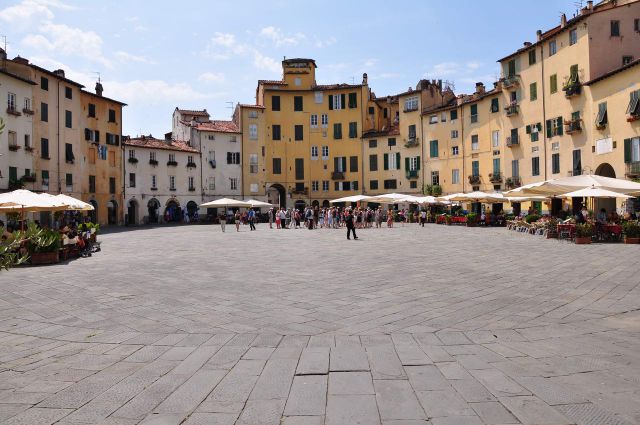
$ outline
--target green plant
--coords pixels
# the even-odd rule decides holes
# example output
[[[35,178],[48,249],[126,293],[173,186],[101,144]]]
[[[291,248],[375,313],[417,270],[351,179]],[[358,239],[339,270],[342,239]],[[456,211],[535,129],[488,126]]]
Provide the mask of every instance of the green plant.
[[[539,220],[540,218],[540,216],[535,214],[529,214],[531,215],[527,215],[525,218],[526,223],[530,224]]]
[[[24,236],[23,232],[15,231],[10,237],[3,241],[0,241],[0,269],[8,270],[11,267],[13,267],[23,263],[29,258],[27,253],[20,254],[19,249],[23,241]],[[4,233],[5,229],[0,226],[0,232]]]
[[[14,267],[27,261],[32,253],[37,252],[53,252],[59,248],[60,242],[60,237],[57,231],[40,229],[34,223],[30,223],[26,230],[20,230],[14,231],[8,239],[4,241],[0,241],[0,269],[8,270],[10,267]],[[0,227],[0,232],[4,233],[4,229]]]
[[[27,248],[30,254],[37,253],[56,252],[60,247],[60,235],[57,231],[46,229],[37,229],[34,224],[30,224],[28,230],[31,234],[28,239]]]
[[[423,188],[423,194],[425,195],[438,196],[442,195],[442,188],[440,185],[436,185],[426,184]]]
[[[477,213],[474,213],[472,212],[467,214],[467,222],[470,223],[476,223],[478,219],[478,217]]]
[[[557,230],[558,221],[557,219],[552,217],[545,223],[545,228],[549,230],[553,230],[553,231]]]
[[[640,237],[640,224],[636,221],[629,221],[622,224],[623,231],[625,236],[629,238],[636,238]]]
[[[576,237],[582,238],[583,237],[589,237],[593,236],[594,232],[594,230],[593,225],[589,224],[590,223],[587,223],[583,224],[576,224]]]

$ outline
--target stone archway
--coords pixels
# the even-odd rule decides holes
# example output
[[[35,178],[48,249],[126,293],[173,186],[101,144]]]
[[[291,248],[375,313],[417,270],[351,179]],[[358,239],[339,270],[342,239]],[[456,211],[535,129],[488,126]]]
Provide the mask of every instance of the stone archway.
[[[306,207],[306,202],[303,200],[296,200],[294,204],[294,208],[301,212],[303,212]]]
[[[328,208],[330,207],[330,203],[329,200],[324,200],[322,203],[322,207],[324,208]]]
[[[192,221],[196,219],[197,219],[198,213],[198,204],[194,201],[189,201],[186,205],[187,212],[190,220]]]
[[[268,202],[275,205],[279,205],[282,208],[286,208],[286,189],[280,183],[275,183],[270,186],[268,190],[267,189]]]
[[[91,199],[88,203],[92,205],[94,209],[93,210],[88,212],[88,215],[91,222],[97,224],[98,222],[98,205],[97,201]]]
[[[606,163],[601,163],[596,169],[595,174],[600,176],[607,177],[616,178],[616,174],[614,169],[610,164]]]
[[[616,210],[616,199],[594,199],[593,211],[594,215],[603,208],[606,210],[607,214],[611,212]],[[614,168],[608,163],[601,163],[596,169],[595,174],[601,176],[605,177],[616,178],[616,174]]]
[[[137,200],[132,198],[128,201],[127,206],[127,225],[137,225],[139,222],[139,215],[138,213],[139,209],[139,205]]]
[[[108,225],[113,225],[117,224],[118,206],[117,202],[114,200],[110,200],[107,204],[107,213],[108,217],[107,221]]]
[[[148,213],[148,222],[151,223],[157,223],[159,222],[159,218],[160,202],[155,198],[153,198],[148,201],[147,205]]]
[[[182,220],[182,216],[180,204],[178,200],[174,198],[170,198],[165,204],[164,219],[165,222],[179,222]]]
[[[311,204],[314,209],[319,208],[320,203],[319,202],[318,200],[316,200],[312,201],[312,204]]]

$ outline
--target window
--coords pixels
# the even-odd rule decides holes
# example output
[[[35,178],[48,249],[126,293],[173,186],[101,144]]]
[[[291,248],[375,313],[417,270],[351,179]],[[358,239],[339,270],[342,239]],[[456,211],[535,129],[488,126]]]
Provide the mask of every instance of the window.
[[[639,162],[640,160],[640,138],[636,137],[631,139],[624,139],[624,163]]]
[[[622,66],[627,65],[633,61],[633,56],[623,56],[622,59]]]
[[[557,52],[557,45],[555,40],[553,40],[549,42],[549,56],[552,56],[556,54]]]
[[[352,172],[358,172],[358,157],[356,156],[350,156],[349,161],[349,171]]]
[[[276,124],[275,123],[272,127],[272,140],[281,140],[281,129],[280,125]]]
[[[323,93],[321,92],[316,92],[314,93],[315,103],[318,104],[322,104],[323,102]]]
[[[553,154],[552,155],[552,174],[556,174],[560,173],[560,155],[559,153],[555,153]]]
[[[539,157],[532,157],[532,176],[539,176],[540,174],[540,164]]]
[[[630,101],[626,112],[627,114],[632,116],[636,116],[640,115],[640,90],[635,90],[630,93]]]
[[[495,175],[499,175],[501,170],[500,163],[500,158],[494,158],[493,161],[493,174]]]
[[[572,175],[576,176],[582,174],[581,155],[581,150],[579,149],[574,149],[572,152],[572,161],[573,159],[572,166],[573,164],[572,171]]]
[[[108,112],[108,122],[111,123],[115,123],[116,121],[116,111],[112,109],[109,109]]]
[[[8,92],[8,110],[15,111],[16,109],[16,95],[13,93]]]
[[[348,107],[351,109],[357,108],[357,93],[353,92],[355,93],[349,93],[348,96]]]
[[[357,122],[350,122],[349,125],[349,138],[357,138]]]
[[[28,134],[25,134],[24,137],[24,144],[25,148],[31,148],[31,141],[30,137],[32,137]]]
[[[42,187],[43,189],[48,190],[49,180],[49,171],[47,170],[43,170],[41,171]]]
[[[446,112],[442,112],[441,115],[441,122],[446,122],[447,118],[446,119],[447,115]]]
[[[176,162],[175,155],[170,153],[169,156],[169,162],[173,162],[174,163]]]
[[[24,101],[24,109],[28,111],[31,111],[31,98],[25,98]]]
[[[65,161],[68,163],[73,163],[75,158],[73,152],[73,148],[72,144],[68,143],[65,143]]]
[[[281,158],[273,158],[272,161],[272,170],[273,174],[281,174]]]
[[[459,147],[457,146],[453,146],[451,149],[451,155],[453,156],[457,156],[459,153]]]
[[[546,121],[546,125],[547,137],[550,138],[554,136],[559,135],[559,136],[563,135],[563,120],[561,116],[555,119],[551,119]]]
[[[311,159],[313,160],[317,160],[318,158],[318,147],[316,146],[312,146],[311,149]]]
[[[460,182],[460,173],[459,169],[452,169],[452,184],[459,184]]]
[[[470,106],[471,123],[475,123],[479,121],[478,120],[477,104],[474,104]]]
[[[479,166],[479,161],[472,161],[472,176],[477,177],[480,175]]]
[[[530,101],[536,101],[537,99],[537,83],[535,82],[533,83],[531,83],[529,89],[530,89],[529,98],[530,96]]]
[[[603,102],[598,104],[598,114],[596,120],[596,125],[599,129],[603,128],[607,125],[608,121],[607,110],[607,102]]]
[[[635,20],[634,18],[634,31],[639,32],[640,32],[640,19],[636,18]]]
[[[394,138],[389,138],[388,141],[388,145],[389,147],[396,146],[396,139]]]
[[[433,158],[437,158],[438,156],[438,140],[431,140],[430,143],[430,157]]]
[[[297,141],[302,141],[304,138],[304,129],[303,125],[295,125],[294,128],[294,140]]]
[[[188,189],[189,191],[193,191],[195,190],[194,181],[194,177],[190,176],[188,178]]]
[[[322,147],[322,159],[324,160],[328,160],[329,156],[329,146],[325,145],[323,146]]]
[[[451,130],[451,138],[454,139],[458,138],[459,135],[458,130]]]
[[[557,74],[554,74],[550,76],[550,93],[552,94],[557,92]]]
[[[321,117],[321,122],[322,128],[327,128],[328,124],[328,114],[322,114]]]
[[[12,182],[17,182],[18,180],[18,175],[17,168],[12,166],[10,166],[9,169],[9,181]]]
[[[311,128],[317,128],[318,126],[318,115],[316,114],[312,114],[310,117],[310,124]]]
[[[295,169],[295,179],[298,180],[303,180],[304,178],[304,159],[302,158],[295,158],[295,163],[294,161]]]
[[[240,164],[240,153],[238,152],[227,152],[227,164]]]
[[[73,174],[69,173],[66,173],[65,176],[65,184],[67,188],[67,191],[72,192],[73,190]]]
[[[333,128],[333,133],[334,139],[342,139],[342,128],[341,123],[334,123]]]
[[[388,118],[388,108],[383,108],[383,118],[386,119]]]
[[[512,161],[512,168],[511,173],[512,177],[516,177],[520,176],[519,169],[519,160],[515,159],[513,160]]]
[[[370,190],[378,190],[378,180],[370,180],[370,185],[369,183]]]
[[[272,96],[271,101],[272,99],[272,111],[280,111],[280,96]]]
[[[315,192],[319,191],[319,181],[315,180],[311,182],[311,189],[314,193]]]
[[[491,109],[490,109],[492,113],[496,113],[499,112],[499,100],[498,98],[494,98],[492,99],[491,100]]]
[[[17,133],[14,131],[8,131],[8,142],[9,146],[17,147]]]
[[[322,191],[327,192],[329,189],[329,181],[327,180],[323,180],[322,183]]]
[[[44,103],[41,103],[41,121],[46,122],[48,122],[48,104]]]
[[[300,77],[296,77],[294,80],[294,85],[296,86],[300,86],[301,84],[301,79]]]
[[[408,136],[409,140],[415,140],[416,138],[416,125],[409,125],[408,128]]]
[[[528,54],[529,58],[529,65],[534,65],[536,62],[536,52],[535,48],[531,50],[530,50]]]
[[[577,43],[577,30],[578,29],[574,28],[570,30],[569,35],[569,45],[573,45]]]
[[[508,61],[507,66],[507,77],[510,78],[515,76],[516,74],[516,60],[514,59],[512,59]]]
[[[450,120],[453,121],[457,119],[458,115],[458,111],[454,109],[450,111]]]
[[[370,140],[369,143],[369,148],[377,148],[377,140]]]
[[[72,113],[71,111],[65,110],[65,127],[68,128],[72,128]]]
[[[44,77],[41,77],[41,81],[40,85],[42,90],[48,91],[48,78]]]
[[[297,111],[302,112],[303,110],[303,97],[301,96],[294,96],[294,111]]]
[[[405,98],[404,105],[404,112],[414,111],[418,109],[418,98],[417,96],[413,96],[406,99]]]
[[[620,21],[616,20],[612,20],[610,23],[611,33],[611,37],[619,37],[620,35]]]
[[[345,94],[340,94],[342,95],[329,95],[328,97],[329,109],[331,110],[333,109],[338,110],[343,109]]]
[[[254,140],[255,140],[258,138],[258,134],[257,125],[255,124],[250,124],[249,127],[249,139]]]
[[[431,174],[431,184],[434,185],[438,185],[440,184],[439,179],[439,171],[432,171]]]
[[[369,155],[369,170],[372,171],[377,171],[378,169],[378,155],[376,154],[373,154]]]
[[[405,158],[408,163],[408,170],[410,171],[414,171],[419,170],[420,157],[419,156],[416,156],[412,157]]]
[[[411,180],[409,183],[410,187],[410,189],[417,189],[417,183],[419,183],[415,180]]]
[[[157,187],[157,179],[156,175],[151,175],[151,187],[152,189],[156,189]]]
[[[169,185],[170,190],[176,190],[175,183],[175,176],[169,176]]]
[[[88,117],[92,117],[95,118],[96,116],[96,105],[91,103],[89,103],[88,106]]]
[[[129,187],[134,188],[136,187],[136,177],[135,173],[129,173]]]
[[[479,142],[478,135],[472,135],[471,138],[471,146],[472,150],[478,150],[479,148]]]
[[[248,112],[248,118],[257,118],[258,116],[258,112],[254,110],[252,110]]]
[[[65,97],[68,99],[72,99],[73,97],[73,93],[71,87],[66,86],[65,89]]]
[[[385,153],[383,157],[384,161],[384,170],[399,170],[400,168],[400,153]]]
[[[135,159],[136,157],[136,151],[132,149],[130,150],[129,151],[129,158],[131,159]]]
[[[495,130],[493,131],[492,132],[492,147],[495,148],[500,146],[500,132],[499,130]]]
[[[394,179],[387,179],[389,180],[384,180],[384,189],[396,189],[397,187],[397,181]]]

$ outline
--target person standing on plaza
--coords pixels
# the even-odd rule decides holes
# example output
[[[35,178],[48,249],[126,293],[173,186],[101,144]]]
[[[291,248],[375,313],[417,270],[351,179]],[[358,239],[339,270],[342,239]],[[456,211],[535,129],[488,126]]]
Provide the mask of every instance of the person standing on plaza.
[[[422,227],[424,227],[427,220],[427,215],[426,210],[422,209],[420,213],[420,220]]]
[[[250,231],[252,231],[256,230],[255,223],[256,214],[254,210],[252,209],[250,209],[248,215],[248,220],[250,227]]]
[[[345,218],[345,222],[347,229],[347,239],[350,240],[350,236],[351,232],[353,233],[353,237],[357,240],[358,239],[356,235],[354,221],[354,216],[351,209],[349,208],[346,212]]]
[[[272,229],[273,227],[273,208],[270,208],[268,212],[269,228]]]
[[[242,217],[239,211],[240,210],[236,211],[236,212],[234,216],[234,221],[237,232],[239,232],[240,225],[241,223],[241,219]]]
[[[390,207],[387,213],[387,226],[388,228],[392,228],[393,226],[393,211]]]
[[[227,220],[226,213],[224,213],[219,215],[219,220],[221,227],[222,232],[225,232],[226,222]]]

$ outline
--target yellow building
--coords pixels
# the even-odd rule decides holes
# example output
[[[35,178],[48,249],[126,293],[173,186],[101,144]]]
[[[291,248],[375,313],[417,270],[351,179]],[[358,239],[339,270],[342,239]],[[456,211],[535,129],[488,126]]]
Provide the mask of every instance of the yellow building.
[[[243,179],[244,195],[266,198],[273,203],[288,207],[308,205],[327,205],[330,199],[361,193],[362,189],[362,146],[361,139],[365,108],[369,93],[365,74],[362,84],[342,84],[320,85],[315,82],[316,63],[311,59],[287,59],[282,62],[283,78],[279,81],[259,80],[256,94],[256,107],[241,106],[238,113],[246,140],[243,147]],[[250,156],[258,154],[258,173],[249,172]],[[250,131],[257,131],[257,135],[252,135]]]

